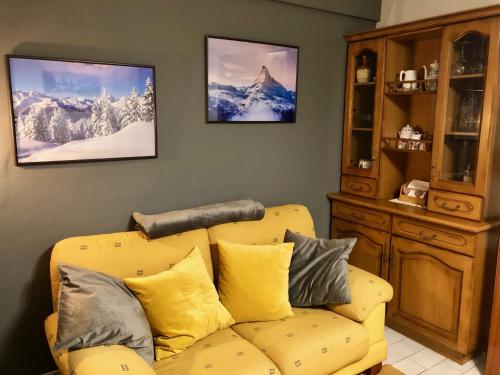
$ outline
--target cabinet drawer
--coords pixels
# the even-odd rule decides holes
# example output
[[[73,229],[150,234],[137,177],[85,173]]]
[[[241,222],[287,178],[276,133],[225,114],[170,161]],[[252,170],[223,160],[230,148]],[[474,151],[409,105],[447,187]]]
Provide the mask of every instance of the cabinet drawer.
[[[454,193],[435,190],[430,190],[428,200],[428,210],[436,212],[456,216],[472,220],[480,221],[482,219],[483,203],[483,198],[475,196]]]
[[[472,256],[475,254],[475,242],[476,236],[470,234],[445,227],[427,223],[416,220],[398,216],[393,216],[392,233],[396,235],[447,249]]]
[[[372,228],[388,232],[390,232],[391,226],[390,214],[385,213],[337,201],[334,201],[332,205],[332,216],[344,219],[365,225]]]
[[[347,175],[343,175],[341,182],[341,191],[347,193],[353,194],[370,198],[376,198],[377,180]]]

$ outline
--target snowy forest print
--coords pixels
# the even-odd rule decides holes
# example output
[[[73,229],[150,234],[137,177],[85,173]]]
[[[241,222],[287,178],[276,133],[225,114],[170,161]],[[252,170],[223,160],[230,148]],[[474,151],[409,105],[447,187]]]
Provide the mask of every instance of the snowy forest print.
[[[207,37],[207,118],[208,122],[279,122],[288,123],[295,122],[296,110],[296,95],[298,60],[298,48],[253,42],[211,37]]]
[[[154,67],[51,60],[20,57],[9,57],[15,140],[18,165],[69,161],[156,157],[155,116]]]

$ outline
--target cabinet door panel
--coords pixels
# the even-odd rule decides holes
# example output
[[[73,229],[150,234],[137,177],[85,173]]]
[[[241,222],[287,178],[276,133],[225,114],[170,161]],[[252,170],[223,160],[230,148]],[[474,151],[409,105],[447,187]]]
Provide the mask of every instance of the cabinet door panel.
[[[388,276],[388,258],[390,239],[390,235],[384,232],[365,227],[365,226],[334,218],[332,221],[332,238],[357,238],[356,244],[349,258],[349,263],[355,266],[386,279]]]
[[[391,247],[391,253],[390,282],[394,289],[394,299],[389,303],[388,312],[389,319],[403,325],[412,331],[425,335],[459,351],[466,351],[466,329],[461,328],[466,322],[465,317],[470,309],[471,287],[471,278],[473,258],[451,252],[431,246],[393,236]]]
[[[346,94],[344,128],[344,142],[342,168],[344,173],[366,177],[377,178],[379,166],[378,160],[379,152],[381,117],[381,110],[383,91],[383,60],[385,44],[383,38],[358,42],[349,44],[346,78]],[[362,68],[366,65],[366,69]]]
[[[499,38],[496,19],[491,18],[447,26],[443,31],[438,90],[439,93],[436,106],[435,128],[431,180],[431,188],[484,196],[490,153],[493,143],[492,131],[496,84],[498,77]]]

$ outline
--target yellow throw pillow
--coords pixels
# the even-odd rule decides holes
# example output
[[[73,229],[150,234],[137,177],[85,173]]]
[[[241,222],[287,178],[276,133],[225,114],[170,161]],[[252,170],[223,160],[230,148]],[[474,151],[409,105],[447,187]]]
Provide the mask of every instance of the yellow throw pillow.
[[[155,357],[157,361],[180,352],[202,338],[220,329],[226,328],[235,323],[230,314],[220,301],[214,285],[209,276],[199,249],[195,247],[189,255],[170,269],[155,275],[139,278],[128,278],[123,281],[140,301],[145,312],[153,334],[155,346]]]
[[[247,322],[276,320],[293,315],[288,296],[288,284],[289,270],[294,244],[289,242],[276,245],[250,245],[236,244],[225,241],[219,239],[218,243],[219,255],[219,292],[220,300],[229,311],[236,322]]]

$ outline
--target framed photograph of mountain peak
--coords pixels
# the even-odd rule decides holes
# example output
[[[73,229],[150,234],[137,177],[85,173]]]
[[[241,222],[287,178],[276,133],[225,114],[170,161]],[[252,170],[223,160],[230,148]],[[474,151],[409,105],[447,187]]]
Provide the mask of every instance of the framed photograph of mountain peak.
[[[7,64],[9,73],[14,140],[17,165],[43,164],[94,161],[150,158],[157,158],[156,124],[155,71],[153,66],[53,59],[22,56],[7,56]]]
[[[206,88],[207,108],[206,119],[207,123],[296,123],[298,61],[299,47],[265,43],[246,40],[206,36]]]

